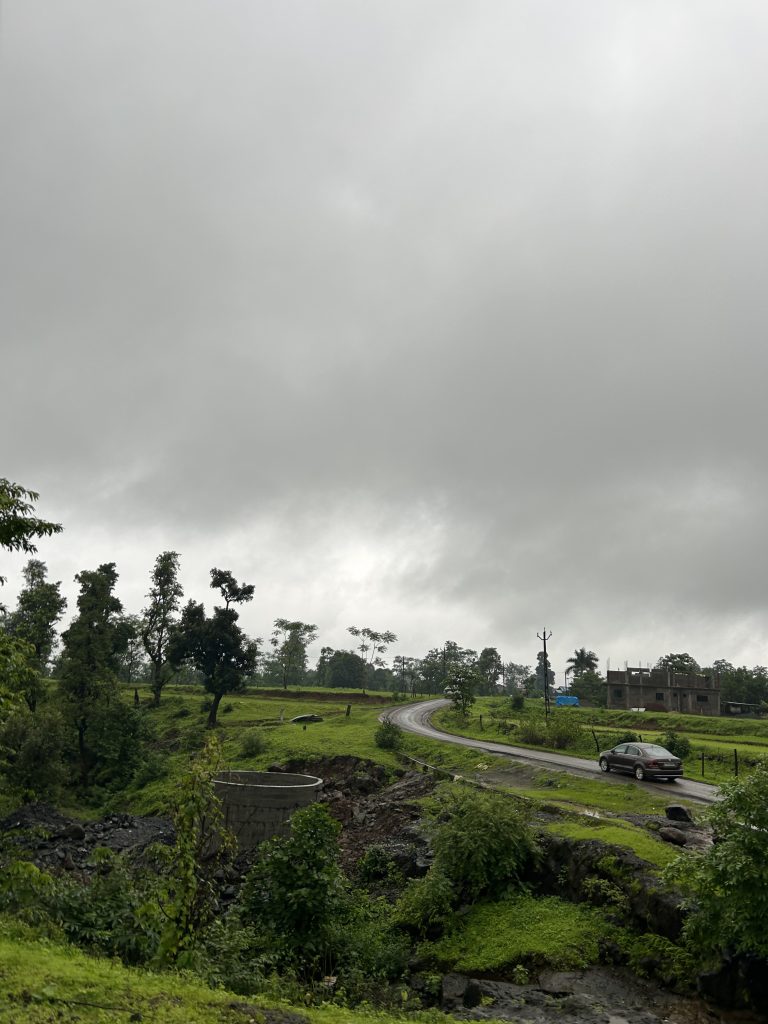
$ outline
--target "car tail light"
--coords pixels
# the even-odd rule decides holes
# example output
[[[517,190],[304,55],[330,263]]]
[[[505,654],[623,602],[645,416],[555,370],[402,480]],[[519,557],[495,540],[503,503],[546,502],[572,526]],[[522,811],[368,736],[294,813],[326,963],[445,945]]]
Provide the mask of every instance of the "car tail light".
[[[658,767],[659,763],[657,760],[651,760],[646,763],[646,767],[650,768],[657,767]]]

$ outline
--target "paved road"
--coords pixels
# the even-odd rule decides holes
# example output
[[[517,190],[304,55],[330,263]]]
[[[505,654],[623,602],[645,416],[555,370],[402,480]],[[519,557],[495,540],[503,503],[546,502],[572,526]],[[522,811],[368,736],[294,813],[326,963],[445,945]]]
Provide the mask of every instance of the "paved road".
[[[566,755],[517,747],[497,742],[474,739],[444,732],[431,725],[430,718],[433,712],[450,703],[444,699],[435,699],[392,709],[383,716],[405,730],[428,738],[451,742],[497,755],[502,755],[544,768],[567,771],[572,774],[590,778],[601,776],[608,783],[630,781],[635,782],[632,778],[614,773],[607,777],[602,774],[597,763]],[[706,803],[712,803],[719,799],[719,787],[687,779],[679,779],[672,783],[661,783],[651,782],[635,783],[658,795],[659,787],[664,787],[664,795],[670,795]]]

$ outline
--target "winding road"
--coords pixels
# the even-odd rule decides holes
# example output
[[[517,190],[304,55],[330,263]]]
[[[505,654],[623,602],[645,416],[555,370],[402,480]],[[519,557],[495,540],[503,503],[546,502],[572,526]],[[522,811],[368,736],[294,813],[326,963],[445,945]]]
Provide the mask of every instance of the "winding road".
[[[664,786],[671,795],[705,803],[713,803],[720,799],[719,787],[687,779],[679,779],[670,784],[649,782],[637,783],[632,777],[614,774],[604,776],[597,764],[580,758],[550,752],[518,747],[496,742],[474,739],[438,730],[430,723],[431,715],[440,708],[451,703],[445,699],[434,699],[403,706],[388,711],[382,716],[403,729],[427,738],[453,743],[496,755],[501,755],[540,767],[568,772],[575,775],[590,778],[600,776],[608,784],[631,782],[657,794],[660,786]]]

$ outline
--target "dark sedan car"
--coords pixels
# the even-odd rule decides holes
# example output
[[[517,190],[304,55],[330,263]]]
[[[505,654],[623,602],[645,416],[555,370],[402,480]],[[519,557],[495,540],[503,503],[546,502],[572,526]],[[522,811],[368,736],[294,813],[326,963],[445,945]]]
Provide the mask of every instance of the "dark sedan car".
[[[606,773],[612,770],[623,771],[634,774],[638,780],[667,778],[672,780],[683,775],[682,761],[660,745],[638,742],[628,742],[619,744],[610,750],[602,752],[599,756],[599,765],[601,770]]]

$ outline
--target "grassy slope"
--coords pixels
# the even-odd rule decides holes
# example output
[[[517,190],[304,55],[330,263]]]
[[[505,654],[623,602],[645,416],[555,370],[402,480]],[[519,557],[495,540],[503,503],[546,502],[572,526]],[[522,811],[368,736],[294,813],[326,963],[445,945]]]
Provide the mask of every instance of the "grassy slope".
[[[269,1017],[259,1013],[259,1007],[276,1007],[276,1003],[254,997],[243,998],[221,990],[212,990],[194,980],[170,973],[156,974],[150,971],[126,968],[114,961],[90,957],[75,949],[47,940],[37,940],[22,927],[0,920],[0,1022],[11,1024],[76,1024],[124,1024],[131,1019],[160,1024],[262,1024]],[[314,1024],[392,1024],[404,1018],[389,1014],[332,1006],[293,1009]],[[415,1020],[435,1023],[446,1019],[442,1013],[415,1014]]]

